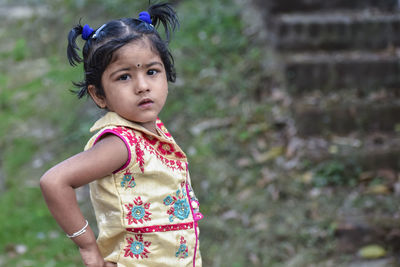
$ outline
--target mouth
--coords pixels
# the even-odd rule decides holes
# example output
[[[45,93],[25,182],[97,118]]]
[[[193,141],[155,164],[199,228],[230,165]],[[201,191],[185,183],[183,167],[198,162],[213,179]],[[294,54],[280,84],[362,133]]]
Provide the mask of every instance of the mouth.
[[[141,100],[138,105],[141,107],[145,107],[149,106],[155,102],[149,98],[145,98]]]

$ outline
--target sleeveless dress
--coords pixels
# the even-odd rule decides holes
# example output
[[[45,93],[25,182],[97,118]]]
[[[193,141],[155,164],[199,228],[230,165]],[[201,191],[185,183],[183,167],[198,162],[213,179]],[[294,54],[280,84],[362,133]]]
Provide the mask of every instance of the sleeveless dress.
[[[89,141],[84,150],[90,149],[102,136],[113,134],[119,137],[125,144],[128,150],[129,158],[122,168],[107,176],[90,183],[90,195],[96,216],[99,232],[97,242],[101,252],[106,261],[116,262],[118,266],[202,266],[199,245],[199,229],[197,223],[203,217],[199,210],[199,204],[192,190],[186,155],[175,142],[160,120],[156,121],[158,134],[154,134],[138,124],[124,119],[113,112],[109,112],[96,122],[90,131],[99,131]]]

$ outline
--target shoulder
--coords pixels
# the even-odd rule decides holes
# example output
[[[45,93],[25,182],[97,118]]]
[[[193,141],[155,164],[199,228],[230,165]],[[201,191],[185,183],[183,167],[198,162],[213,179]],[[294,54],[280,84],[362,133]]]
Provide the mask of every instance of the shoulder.
[[[110,127],[107,127],[101,130],[95,135],[91,139],[86,146],[85,150],[101,150],[101,153],[105,153],[109,156],[119,158],[120,160],[124,159],[124,163],[119,166],[120,168],[114,170],[114,173],[128,166],[131,161],[132,155],[131,150],[134,143],[131,139],[135,139],[135,132],[131,129],[126,127],[120,126],[114,126]]]
[[[84,152],[85,158],[93,163],[94,168],[104,169],[105,173],[109,173],[114,172],[118,170],[123,167],[130,157],[130,153],[126,146],[125,142],[119,137],[115,135],[111,134],[105,134],[101,136],[101,138],[97,139],[95,144],[90,148]]]

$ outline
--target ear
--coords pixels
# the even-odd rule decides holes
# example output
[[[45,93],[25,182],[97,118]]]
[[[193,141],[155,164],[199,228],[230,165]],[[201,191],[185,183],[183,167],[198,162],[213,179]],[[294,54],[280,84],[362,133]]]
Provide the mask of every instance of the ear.
[[[88,92],[93,100],[96,104],[97,106],[101,108],[105,108],[107,107],[106,100],[105,96],[99,94],[97,88],[93,85],[89,85],[88,88]]]

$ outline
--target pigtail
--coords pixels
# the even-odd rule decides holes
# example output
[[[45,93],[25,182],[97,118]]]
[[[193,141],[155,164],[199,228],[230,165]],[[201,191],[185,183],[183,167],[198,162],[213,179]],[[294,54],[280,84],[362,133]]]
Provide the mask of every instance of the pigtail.
[[[166,41],[169,42],[170,40],[171,32],[175,31],[179,26],[179,23],[177,15],[175,11],[170,4],[166,3],[159,3],[153,5],[149,7],[148,11],[151,17],[152,22],[155,27],[157,27],[161,23],[163,26],[165,31],[166,37]]]
[[[74,27],[69,33],[68,36],[68,40],[67,55],[70,65],[75,66],[83,61],[81,57],[78,55],[78,51],[80,50],[76,43],[76,40],[78,36],[82,34],[83,30],[82,24],[81,26],[80,23]]]

